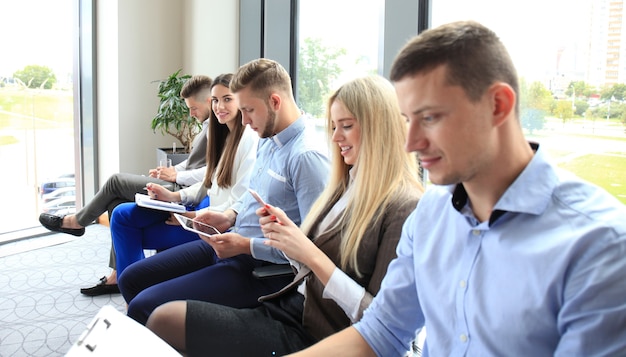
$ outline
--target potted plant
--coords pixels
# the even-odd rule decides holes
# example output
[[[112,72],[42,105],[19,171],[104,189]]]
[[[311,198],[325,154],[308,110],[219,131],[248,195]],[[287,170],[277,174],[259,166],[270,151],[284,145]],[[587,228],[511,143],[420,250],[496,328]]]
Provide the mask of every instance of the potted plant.
[[[188,109],[184,101],[180,96],[180,92],[183,85],[191,76],[182,74],[180,69],[166,79],[159,81],[158,92],[158,96],[160,100],[158,111],[152,120],[151,125],[153,132],[160,131],[163,135],[168,134],[176,138],[182,145],[180,152],[176,152],[176,146],[174,143],[173,148],[161,148],[157,149],[157,161],[164,156],[158,151],[163,151],[168,157],[172,158],[173,165],[185,159],[191,149],[192,144],[195,137],[201,130],[201,124],[194,118],[189,115]]]

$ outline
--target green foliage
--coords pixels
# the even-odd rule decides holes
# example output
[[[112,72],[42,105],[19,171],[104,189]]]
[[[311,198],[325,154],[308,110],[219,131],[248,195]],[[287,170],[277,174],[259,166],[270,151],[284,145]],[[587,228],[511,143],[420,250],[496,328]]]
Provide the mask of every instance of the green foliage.
[[[340,57],[346,55],[346,49],[334,49],[323,46],[320,39],[306,38],[299,52],[299,63],[297,79],[298,97],[299,104],[304,111],[316,117],[320,117],[324,114],[325,108],[325,99],[332,90],[331,85],[332,81],[338,78],[342,71],[340,65],[336,62]]]
[[[550,111],[554,99],[550,91],[539,81],[534,81],[529,86],[523,77],[520,82],[520,107],[523,111],[525,108],[542,110],[546,112]]]
[[[190,152],[194,137],[201,130],[201,124],[194,118],[189,115],[189,111],[184,101],[180,96],[180,92],[184,83],[192,76],[188,75],[181,75],[179,69],[165,80],[159,81],[158,92],[160,103],[157,113],[152,120],[151,127],[155,133],[158,129],[163,135],[168,134],[179,140],[185,149],[186,152]]]
[[[596,88],[588,84],[584,81],[572,81],[568,86],[565,92],[565,95],[570,96],[573,94],[577,97],[583,97],[590,98],[591,94],[596,93]]]
[[[606,86],[602,89],[601,94],[601,99],[608,100],[612,98],[614,100],[624,100],[626,96],[626,84],[621,83],[617,83],[612,86]]]
[[[546,113],[550,112],[552,104],[554,100],[551,93],[541,82],[537,81],[533,82],[529,85],[524,78],[521,78],[520,83],[520,109],[521,115],[520,119],[523,128],[527,129],[531,134],[536,130],[542,130],[546,121]]]
[[[36,65],[26,65],[23,70],[19,70],[14,73],[13,77],[20,80],[26,87],[30,88],[51,89],[57,81],[54,73],[49,67]]]
[[[586,101],[580,100],[576,100],[575,103],[575,114],[581,116],[588,110],[589,106],[588,102]]]
[[[555,108],[553,112],[554,116],[561,119],[563,123],[563,124],[574,117],[574,110],[573,110],[571,101],[564,100],[566,101],[558,101]]]
[[[626,111],[626,105],[621,103],[611,102],[609,107],[608,103],[607,105],[596,107],[594,111],[594,115],[604,119],[609,118],[621,118],[622,114]]]
[[[535,130],[540,130],[544,128],[545,122],[545,116],[546,112],[542,110],[538,109],[531,108],[527,108],[522,110],[521,117],[521,121],[522,127],[528,130],[532,135]]]

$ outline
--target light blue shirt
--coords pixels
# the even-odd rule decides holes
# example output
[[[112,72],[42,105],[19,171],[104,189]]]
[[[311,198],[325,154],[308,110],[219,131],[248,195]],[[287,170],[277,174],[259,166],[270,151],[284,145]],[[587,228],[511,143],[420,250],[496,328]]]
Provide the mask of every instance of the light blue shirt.
[[[626,207],[603,190],[551,165],[538,149],[530,163],[499,200],[489,221],[479,223],[470,210],[463,186],[434,187],[428,190],[404,225],[398,249],[398,258],[391,263],[379,293],[356,327],[379,356],[402,355],[420,327],[426,326],[426,356],[626,356]]]
[[[305,128],[306,116],[301,116],[287,128],[272,137],[260,140],[255,165],[250,177],[250,187],[256,191],[268,204],[281,208],[293,222],[299,225],[308,212],[314,202],[325,188],[329,175],[329,161],[327,156],[316,149],[316,143],[311,140],[315,136]],[[260,204],[247,192],[233,208],[238,214],[233,231],[252,239],[251,244],[253,258],[279,263],[287,263],[287,260],[281,251],[263,244],[264,239],[259,223],[259,217],[255,214]]]

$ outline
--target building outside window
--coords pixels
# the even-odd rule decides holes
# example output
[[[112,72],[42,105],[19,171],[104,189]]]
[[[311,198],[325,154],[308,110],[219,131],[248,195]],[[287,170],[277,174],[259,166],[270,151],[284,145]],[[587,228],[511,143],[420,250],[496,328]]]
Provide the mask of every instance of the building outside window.
[[[539,142],[559,166],[602,187],[626,205],[626,33],[622,33],[626,19],[623,9],[623,0],[532,0],[515,2],[494,0],[431,0],[430,5],[430,27],[457,20],[475,20],[493,29],[501,38],[511,54],[520,78],[521,121],[528,139]],[[297,91],[299,104],[308,112],[322,119],[327,95],[345,81],[356,76],[377,72],[377,62],[382,46],[379,35],[385,25],[381,21],[385,0],[355,1],[301,0],[299,4],[298,33],[299,50]],[[357,8],[365,12],[353,17]],[[394,6],[406,6],[400,2],[393,2]]]

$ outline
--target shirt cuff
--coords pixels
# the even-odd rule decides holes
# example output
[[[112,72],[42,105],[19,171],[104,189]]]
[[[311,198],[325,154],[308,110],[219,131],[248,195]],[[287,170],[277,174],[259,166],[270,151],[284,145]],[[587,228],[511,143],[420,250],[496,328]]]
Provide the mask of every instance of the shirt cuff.
[[[360,317],[360,308],[361,302],[365,295],[365,289],[352,279],[339,268],[335,268],[330,278],[323,291],[323,298],[333,299],[344,311],[350,319],[352,323],[356,322]]]

